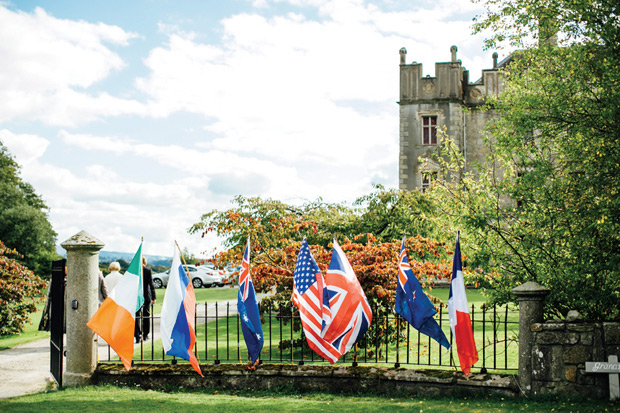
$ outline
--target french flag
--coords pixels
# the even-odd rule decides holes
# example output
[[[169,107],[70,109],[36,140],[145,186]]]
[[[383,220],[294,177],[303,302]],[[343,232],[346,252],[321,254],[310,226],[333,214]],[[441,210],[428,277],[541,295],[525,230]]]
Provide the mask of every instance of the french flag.
[[[196,300],[192,284],[186,272],[181,264],[178,249],[176,247],[171,266],[169,279],[162,306],[160,327],[162,343],[165,353],[189,361],[196,372],[202,376],[198,361],[193,351],[196,340],[194,325]]]
[[[454,252],[452,276],[451,281],[448,304],[449,310],[449,318],[452,331],[455,338],[457,352],[461,369],[467,377],[470,373],[470,369],[478,360],[478,355],[474,339],[463,277],[459,237],[459,233],[457,233],[456,247]]]

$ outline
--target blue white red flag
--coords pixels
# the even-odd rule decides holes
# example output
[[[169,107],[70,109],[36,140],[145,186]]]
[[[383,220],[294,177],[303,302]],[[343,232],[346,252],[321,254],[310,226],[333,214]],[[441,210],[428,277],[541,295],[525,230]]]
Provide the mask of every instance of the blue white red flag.
[[[334,346],[342,356],[354,346],[363,336],[368,329],[372,320],[372,312],[367,299],[347,258],[338,243],[334,239],[331,262],[325,277],[325,281],[328,292],[329,304],[331,311],[331,320],[326,320],[326,325],[323,331],[323,338]]]
[[[202,376],[198,361],[193,351],[196,340],[194,326],[196,301],[194,291],[189,278],[181,263],[177,247],[174,254],[171,266],[169,279],[162,306],[160,327],[162,344],[166,354],[188,360],[197,373]]]
[[[250,241],[248,237],[248,241],[244,253],[239,278],[239,287],[237,307],[240,318],[243,335],[252,362],[256,363],[259,358],[264,342],[261,322],[254,288],[250,272]]]
[[[459,361],[461,369],[467,377],[470,373],[470,369],[478,360],[478,355],[474,339],[463,276],[459,235],[457,232],[456,248],[454,252],[452,276],[448,302],[449,304],[449,317],[452,331],[455,339]]]
[[[331,319],[331,311],[329,307],[328,291],[325,287],[325,282],[322,274],[312,255],[306,239],[304,237],[294,271],[294,279],[293,302],[299,310],[303,328],[309,347],[319,355],[333,364],[342,356],[339,351],[322,337],[322,332],[327,320]]]
[[[440,326],[433,317],[437,312],[434,306],[423,290],[419,282],[413,273],[405,249],[405,241],[403,237],[400,252],[400,256],[398,268],[397,287],[395,305],[395,312],[399,314],[412,325],[416,329],[434,339],[448,350],[450,345]]]

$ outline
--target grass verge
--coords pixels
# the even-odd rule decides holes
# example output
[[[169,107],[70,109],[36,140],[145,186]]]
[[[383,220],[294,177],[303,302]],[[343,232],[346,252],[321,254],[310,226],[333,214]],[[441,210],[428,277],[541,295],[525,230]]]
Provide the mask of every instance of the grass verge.
[[[111,386],[92,386],[81,388],[72,388],[9,399],[0,400],[0,411],[6,412],[77,411],[121,411],[125,412],[180,411],[184,412],[215,411],[271,412],[278,411],[313,412],[319,411],[334,412],[414,411],[419,412],[484,412],[488,411],[507,412],[519,411],[536,412],[591,412],[618,411],[620,403],[603,400],[555,398],[532,399],[489,397],[485,398],[460,397],[426,397],[419,395],[382,395],[369,393],[352,395],[317,393],[301,393],[286,389],[276,389],[272,391],[226,391],[211,389],[192,391],[173,389],[169,392],[135,389],[119,388]]]

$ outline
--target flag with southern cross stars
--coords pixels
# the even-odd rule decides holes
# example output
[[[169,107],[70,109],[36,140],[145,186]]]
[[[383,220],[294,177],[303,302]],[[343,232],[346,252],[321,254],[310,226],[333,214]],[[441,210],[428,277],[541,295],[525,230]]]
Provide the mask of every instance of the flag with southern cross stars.
[[[412,271],[411,266],[408,260],[405,247],[405,239],[403,238],[401,246],[398,269],[395,305],[395,312],[402,316],[406,320],[416,329],[434,339],[448,350],[450,348],[450,344],[438,323],[433,317],[437,312],[433,304],[423,291],[422,287]]]
[[[240,318],[243,335],[252,363],[256,363],[259,358],[264,342],[262,328],[255,292],[250,273],[250,240],[248,239],[242,262],[242,266],[239,277],[239,287],[237,307]]]

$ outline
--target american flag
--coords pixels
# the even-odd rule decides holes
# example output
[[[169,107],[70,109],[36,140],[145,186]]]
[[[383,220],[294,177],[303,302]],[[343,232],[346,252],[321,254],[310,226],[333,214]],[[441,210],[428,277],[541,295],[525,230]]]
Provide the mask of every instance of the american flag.
[[[372,312],[366,297],[348,260],[338,243],[334,240],[331,263],[325,277],[325,281],[329,296],[329,304],[332,316],[331,321],[324,330],[323,338],[337,348],[342,356],[354,346],[363,336],[368,329],[372,320]]]
[[[325,341],[322,336],[322,330],[326,323],[331,317],[327,294],[324,284],[323,276],[311,253],[307,242],[304,237],[294,271],[294,283],[293,302],[300,312],[301,321],[308,344],[312,350],[332,364],[338,360],[341,355],[330,343]]]

